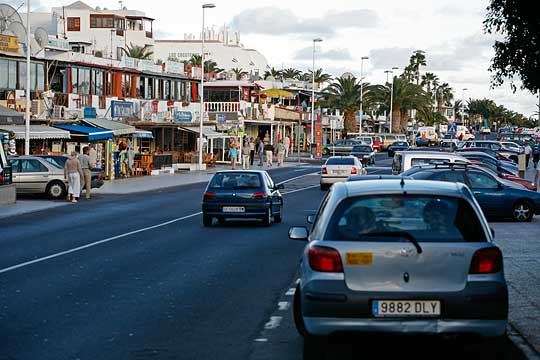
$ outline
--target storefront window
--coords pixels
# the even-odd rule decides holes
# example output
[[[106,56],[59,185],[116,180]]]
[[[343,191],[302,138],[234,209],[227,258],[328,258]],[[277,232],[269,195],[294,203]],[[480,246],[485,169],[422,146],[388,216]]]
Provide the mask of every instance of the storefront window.
[[[8,83],[8,88],[11,89],[17,89],[17,62],[15,61],[8,61],[8,78],[9,76]]]
[[[37,70],[37,80],[36,89],[39,91],[44,91],[45,82],[44,65],[45,64],[36,64]]]
[[[19,83],[19,84],[17,88],[20,89],[26,89],[26,63],[24,62],[18,62]]]
[[[154,79],[152,78],[146,78],[147,88],[145,92],[146,96],[146,99],[153,99],[154,89]]]
[[[88,69],[78,69],[79,76],[78,81],[78,90],[80,94],[89,94],[90,92],[90,70]]]
[[[71,71],[71,79],[72,93],[76,94],[79,93],[78,86],[78,69],[76,68],[72,68]]]
[[[0,60],[0,75],[1,73],[0,80],[0,89],[4,89],[8,88],[9,78],[8,67],[9,69],[9,62],[6,60]]]
[[[172,83],[168,80],[164,80],[164,99],[170,99],[171,92],[170,91],[170,83]]]
[[[136,79],[136,97],[139,98],[143,98],[144,92],[144,78],[142,77],[137,76]]]
[[[93,92],[94,94],[100,96],[104,95],[103,90],[103,78],[104,74],[103,71],[101,71],[95,70],[93,74],[93,87],[94,85]]]

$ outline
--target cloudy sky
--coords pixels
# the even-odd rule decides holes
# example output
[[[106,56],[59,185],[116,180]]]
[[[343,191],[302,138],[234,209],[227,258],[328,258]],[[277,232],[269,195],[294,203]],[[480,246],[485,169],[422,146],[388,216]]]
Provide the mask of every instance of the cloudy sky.
[[[417,0],[404,2],[399,0],[338,0],[328,1],[298,0],[294,1],[274,0],[241,1],[237,0],[213,0],[217,7],[206,11],[206,23],[217,27],[228,25],[240,31],[243,44],[247,47],[259,50],[275,68],[295,67],[305,70],[311,67],[313,37],[321,37],[324,41],[317,46],[316,66],[336,76],[350,71],[358,76],[360,72],[360,57],[369,55],[369,60],[364,62],[364,74],[370,83],[382,83],[387,78],[383,71],[397,65],[401,70],[407,63],[412,51],[419,49],[426,51],[428,65],[420,70],[436,73],[443,82],[447,82],[454,88],[456,98],[461,98],[463,88],[468,88],[464,97],[481,98],[486,97],[529,117],[536,109],[538,97],[527,92],[519,91],[513,94],[508,83],[496,89],[490,89],[488,68],[493,54],[492,45],[496,37],[483,34],[482,24],[488,0]],[[154,27],[159,38],[172,38],[183,39],[184,33],[200,33],[201,21],[201,3],[195,1],[127,0],[122,3],[129,8],[144,11],[149,16],[155,18]],[[73,1],[49,0],[33,1],[40,10],[56,6],[67,5]],[[114,8],[119,8],[119,2],[114,0],[88,1],[87,5]],[[23,2],[8,0],[12,3]]]

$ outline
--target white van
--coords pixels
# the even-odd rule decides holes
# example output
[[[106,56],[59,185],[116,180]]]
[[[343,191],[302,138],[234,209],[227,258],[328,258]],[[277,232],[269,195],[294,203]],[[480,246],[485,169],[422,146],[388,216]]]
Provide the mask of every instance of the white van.
[[[471,162],[462,156],[446,152],[424,151],[403,151],[395,153],[392,165],[392,175],[398,175],[406,171],[415,166],[427,165],[439,162],[444,162],[446,161],[452,163],[456,162],[469,163]]]
[[[463,134],[462,141],[474,140],[475,138],[476,137],[472,134],[470,132],[466,126],[458,126],[457,128],[457,132],[456,137],[458,137]]]

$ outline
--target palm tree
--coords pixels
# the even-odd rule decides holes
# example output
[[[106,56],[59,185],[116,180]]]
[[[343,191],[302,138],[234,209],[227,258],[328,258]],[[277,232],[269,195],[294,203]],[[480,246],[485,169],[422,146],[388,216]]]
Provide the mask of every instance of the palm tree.
[[[417,110],[417,115],[418,119],[424,123],[424,125],[428,126],[432,126],[444,123],[446,123],[448,120],[444,115],[439,112],[435,111],[430,107],[425,107]]]
[[[280,70],[276,70],[273,66],[270,70],[266,70],[264,74],[264,78],[265,80],[269,78],[270,77],[272,77],[276,79],[281,77],[282,75],[282,71]]]
[[[452,88],[450,87],[448,83],[443,83],[442,85],[438,86],[436,90],[437,100],[437,111],[442,114],[443,109],[443,105],[447,105],[452,101],[454,96]]]
[[[422,81],[420,85],[424,87],[426,87],[426,92],[431,95],[432,93],[432,89],[436,88],[436,84],[438,84],[438,76],[430,72],[428,72],[421,76]]]
[[[241,68],[232,68],[231,70],[236,76],[236,80],[240,80],[243,73],[244,75],[245,71]]]
[[[426,63],[427,64],[425,55],[421,52],[415,52],[410,58],[410,65],[414,68],[415,72],[415,76],[417,85],[419,85],[420,81],[420,71],[419,73],[420,66],[426,66]]]
[[[150,51],[150,46],[148,45],[143,46],[133,45],[131,42],[130,45],[126,46],[126,48],[122,49],[126,56],[137,59],[147,60],[151,60],[153,55],[153,51]]]
[[[431,107],[431,97],[423,90],[421,86],[412,83],[400,77],[394,77],[392,109],[392,133],[398,133],[407,129],[409,117],[409,110],[413,109],[422,110],[427,107]]]
[[[297,79],[302,73],[300,70],[292,68],[287,68],[282,71],[282,75],[284,79]]]
[[[189,62],[193,66],[201,66],[202,56],[198,54],[193,54],[190,59]]]
[[[205,73],[209,73],[218,74],[224,71],[224,69],[218,67],[216,62],[215,62],[211,60],[206,60],[205,63],[204,69]]]
[[[330,74],[324,73],[322,68],[318,68],[320,69],[315,70],[315,83],[321,84],[329,81],[332,80],[332,76]],[[310,81],[312,80],[313,72],[314,71],[310,70],[306,73],[304,73],[309,80]]]

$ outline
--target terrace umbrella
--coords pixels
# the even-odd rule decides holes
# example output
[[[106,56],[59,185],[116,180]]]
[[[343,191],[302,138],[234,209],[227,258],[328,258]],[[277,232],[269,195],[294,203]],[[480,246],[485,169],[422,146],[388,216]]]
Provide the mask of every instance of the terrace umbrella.
[[[285,90],[272,88],[273,89],[268,89],[260,91],[260,94],[265,94],[267,97],[272,98],[292,98],[295,96],[290,92]]]

